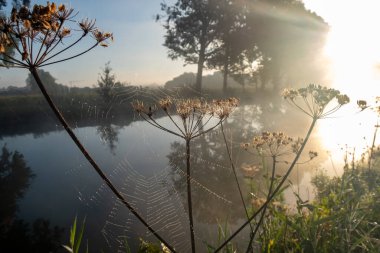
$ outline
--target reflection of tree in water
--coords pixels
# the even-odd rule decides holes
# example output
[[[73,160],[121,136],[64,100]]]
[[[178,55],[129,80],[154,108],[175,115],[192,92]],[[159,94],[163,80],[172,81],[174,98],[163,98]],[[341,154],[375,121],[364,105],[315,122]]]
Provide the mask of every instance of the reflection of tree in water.
[[[192,170],[194,205],[194,216],[198,222],[215,224],[218,220],[225,221],[228,215],[232,223],[245,218],[244,210],[242,206],[237,187],[234,181],[233,173],[230,167],[229,160],[220,130],[216,130],[200,138],[194,139],[191,148],[193,152],[191,158]],[[307,119],[300,119],[286,108],[280,100],[274,100],[264,97],[255,101],[255,105],[241,105],[224,124],[228,141],[231,148],[235,165],[239,170],[239,181],[243,187],[243,191],[246,196],[246,203],[248,205],[251,180],[244,180],[248,169],[261,169],[256,171],[253,180],[257,190],[266,186],[264,177],[268,174],[266,166],[270,166],[269,162],[262,166],[263,159],[259,156],[253,156],[242,149],[239,144],[252,140],[252,137],[264,131],[284,131],[294,137],[303,136],[307,123]],[[173,142],[171,146],[171,152],[168,156],[172,169],[172,176],[175,187],[182,196],[183,202],[186,207],[186,177],[185,169],[186,153],[185,145],[180,142]],[[278,175],[282,175],[288,164],[282,163],[278,165]],[[295,184],[297,177],[302,177],[307,170],[302,169],[299,175],[294,175],[290,178]],[[318,166],[314,164],[304,165],[308,168]],[[319,147],[319,143],[314,143],[313,146]],[[317,151],[318,148],[311,148]]]
[[[55,252],[59,249],[61,244],[59,240],[64,230],[58,227],[51,228],[49,220],[41,219],[35,220],[32,225],[21,219],[17,219],[17,214],[18,208],[17,201],[23,197],[31,183],[31,179],[35,176],[32,172],[31,168],[27,166],[26,162],[22,154],[17,151],[11,152],[7,148],[4,144],[0,158],[0,201],[1,205],[0,212],[0,252]]]
[[[12,153],[7,148],[5,144],[2,149],[2,153],[0,159],[0,195],[1,207],[0,212],[1,224],[11,221],[16,212],[18,208],[17,204],[17,200],[23,197],[26,191],[30,184],[30,181],[34,176],[31,169],[27,165],[24,159],[23,155],[16,151]]]
[[[97,127],[97,131],[102,141],[107,144],[111,152],[114,152],[116,145],[118,141],[118,136],[120,127],[118,126],[112,125],[112,124],[108,122],[109,123],[102,123]]]

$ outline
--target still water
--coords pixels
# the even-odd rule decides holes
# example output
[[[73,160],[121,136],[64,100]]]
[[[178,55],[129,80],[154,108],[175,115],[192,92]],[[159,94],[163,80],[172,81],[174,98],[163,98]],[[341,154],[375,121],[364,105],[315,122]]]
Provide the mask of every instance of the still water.
[[[136,247],[139,237],[155,240],[140,223],[115,198],[81,154],[66,133],[58,127],[53,131],[48,131],[39,135],[32,133],[3,137],[0,141],[0,146],[5,145],[11,151],[17,150],[24,155],[27,164],[35,175],[24,196],[18,200],[17,218],[31,222],[39,218],[48,219],[51,224],[66,228],[62,236],[62,243],[68,243],[68,230],[76,215],[81,222],[86,216],[86,231],[85,236],[89,242],[90,252],[94,248],[112,252],[122,248],[126,240],[131,248]],[[181,139],[155,128],[137,119],[126,125],[108,123],[76,128],[75,132],[101,167],[121,192],[159,233],[183,253],[191,249],[189,243],[185,177],[184,176],[184,143]],[[244,222],[245,215],[233,176],[220,129],[216,130],[196,139],[192,143],[192,180],[196,239],[198,248],[205,248],[207,243],[217,245],[217,224],[227,224],[232,231]],[[265,130],[274,131],[283,131],[291,136],[304,137],[310,120],[302,115],[292,113],[282,102],[257,105],[241,105],[225,124],[227,140],[232,150],[232,156],[238,170],[239,179],[248,203],[252,184],[258,189],[266,185],[264,177],[266,169],[260,165],[261,158],[250,155],[240,148],[240,144],[248,141],[255,135]],[[294,201],[292,191],[300,191],[304,200],[313,198],[313,190],[310,184],[311,177],[319,170],[325,170],[331,175],[338,175],[342,172],[343,143],[337,143],[341,139],[334,140],[346,132],[343,127],[340,131],[332,127],[349,113],[344,112],[333,119],[327,119],[318,126],[304,152],[311,150],[318,151],[319,156],[310,162],[296,167],[290,178],[292,185],[285,193],[286,201],[291,205]],[[251,178],[245,178],[242,168],[253,166],[262,170]],[[169,118],[162,117],[158,121],[164,125],[169,124]],[[248,233],[244,233],[235,241],[239,244]],[[282,164],[277,172],[281,174],[287,167]],[[360,120],[354,122],[351,118],[350,124],[363,125]],[[301,158],[301,162],[307,160],[306,155]]]

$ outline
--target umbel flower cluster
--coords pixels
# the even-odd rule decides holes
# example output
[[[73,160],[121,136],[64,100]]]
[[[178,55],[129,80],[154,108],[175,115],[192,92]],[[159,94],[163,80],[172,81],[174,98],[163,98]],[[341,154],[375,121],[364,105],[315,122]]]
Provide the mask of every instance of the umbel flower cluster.
[[[8,67],[19,67],[23,68],[40,67],[71,59],[81,55],[98,45],[107,46],[108,39],[113,39],[112,33],[103,32],[95,27],[95,21],[85,19],[79,22],[74,20],[76,14],[72,8],[68,8],[62,4],[58,6],[54,3],[48,3],[45,5],[34,5],[32,9],[24,6],[18,9],[14,8],[12,9],[10,17],[0,17],[0,60]],[[60,56],[67,50],[71,48],[88,35],[95,40],[93,45],[79,53],[69,56],[66,55],[60,59],[55,59]],[[77,24],[77,28],[69,27],[73,24]]]
[[[342,106],[346,104],[350,101],[348,96],[342,94],[337,90],[330,88],[323,87],[319,85],[310,84],[306,88],[294,89],[285,89],[282,94],[285,99],[306,114],[311,117],[316,119],[320,119],[325,117],[335,112]],[[328,106],[334,99],[338,102],[334,105]]]
[[[191,139],[196,137],[215,128],[217,126],[229,116],[232,111],[236,108],[239,102],[236,98],[232,98],[217,100],[212,100],[210,103],[205,100],[195,98],[193,99],[175,99],[168,97],[158,101],[156,105],[150,106],[145,105],[142,101],[134,101],[132,105],[135,111],[145,120],[159,129],[164,130],[182,138]],[[162,110],[170,119],[174,126],[175,130],[171,130],[159,124],[153,117],[158,110]],[[212,118],[219,119],[211,124],[210,122]]]
[[[271,157],[291,154],[292,153],[297,153],[304,139],[299,138],[295,139],[286,135],[282,132],[270,132],[266,131],[260,135],[254,137],[250,143],[244,143],[240,146],[248,151],[251,149],[255,150],[261,155]]]

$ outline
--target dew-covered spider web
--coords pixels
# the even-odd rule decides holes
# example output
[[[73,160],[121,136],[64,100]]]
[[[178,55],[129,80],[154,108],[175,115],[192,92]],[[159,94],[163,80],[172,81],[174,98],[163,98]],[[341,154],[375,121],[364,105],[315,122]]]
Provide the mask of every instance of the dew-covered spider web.
[[[144,122],[129,104],[136,99],[153,106],[158,99],[168,97],[178,99],[194,96],[194,91],[172,90],[160,88],[126,86],[118,88],[106,98],[93,91],[92,95],[82,94],[76,90],[67,90],[65,96],[53,95],[54,100],[87,150],[124,197],[156,232],[179,252],[191,252],[188,209],[186,186],[186,156],[184,140]],[[85,233],[91,253],[93,248],[109,252],[126,252],[126,246],[136,252],[141,240],[158,243],[157,239],[142,224],[113,194],[85,159],[51,113],[47,105],[41,100],[40,104],[34,109],[38,125],[29,129],[21,129],[16,134],[17,140],[12,140],[14,147],[23,143],[33,147],[34,152],[24,150],[24,155],[36,171],[37,177],[21,205],[20,215],[29,216],[30,220],[40,215],[49,218],[53,224],[68,228],[76,215],[81,222],[86,216]],[[231,167],[220,127],[191,141],[191,177],[195,239],[198,253],[206,251],[208,246],[216,247],[223,242],[223,238],[240,226],[246,219],[245,213]],[[265,185],[259,165],[259,159],[243,151],[239,146],[264,129],[276,129],[279,123],[268,117],[263,117],[264,113],[270,112],[277,118],[284,114],[281,103],[271,104],[264,101],[240,105],[224,123],[225,134],[237,171],[239,181],[247,207],[249,208],[253,192],[257,195],[264,194]],[[235,245],[244,249],[249,239],[249,231],[246,227],[234,241]],[[171,122],[163,113],[157,113],[155,118],[160,124],[170,126]],[[215,95],[205,93],[201,96],[208,100],[215,99]],[[258,176],[254,180],[251,174],[257,172]],[[8,137],[4,137],[3,142],[11,142]],[[67,233],[61,237],[67,241],[68,237]],[[252,180],[256,181],[253,188]]]

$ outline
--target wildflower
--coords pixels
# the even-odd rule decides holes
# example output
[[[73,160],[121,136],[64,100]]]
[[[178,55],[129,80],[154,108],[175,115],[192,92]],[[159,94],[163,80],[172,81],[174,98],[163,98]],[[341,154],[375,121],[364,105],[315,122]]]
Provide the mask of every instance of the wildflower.
[[[309,159],[311,160],[318,156],[318,153],[314,151],[309,151]]]
[[[363,110],[367,108],[368,106],[367,105],[367,101],[363,100],[359,100],[358,99],[357,104],[361,110]]]
[[[171,107],[172,103],[173,103],[171,98],[170,97],[166,97],[168,98],[162,99],[160,100],[159,103],[160,108],[164,110],[165,111],[166,111]]]
[[[266,131],[259,135],[254,137],[251,143],[247,144],[240,145],[246,150],[250,147],[256,150],[260,154],[266,156],[278,156],[288,154],[294,150],[294,146],[298,145],[298,139],[296,140],[286,135],[282,132],[270,132]]]
[[[145,106],[143,102],[138,100],[131,102],[131,104],[135,111],[139,114],[144,114],[148,116],[148,117],[152,117],[153,113],[156,111],[156,107],[154,106]]]
[[[87,19],[85,19],[80,22],[79,23],[80,28],[83,30],[84,34],[86,34],[93,31],[95,28],[95,22],[94,20],[90,20],[86,18]]]
[[[74,10],[75,9],[69,8],[71,9],[66,9],[65,5],[61,4],[58,7],[58,11],[53,14],[58,18],[56,19],[58,19],[62,22],[66,20],[68,20],[72,18],[72,14]]]
[[[239,102],[238,99],[234,98],[228,98],[230,99],[218,100],[213,100],[210,109],[211,109],[211,113],[216,115],[221,119],[227,118],[234,109],[235,108],[236,108]]]
[[[305,88],[301,88],[297,90],[291,89],[285,89],[282,94],[283,98],[287,100],[290,103],[294,105],[303,112],[313,118],[318,119],[323,118],[335,112],[342,106],[349,103],[349,96],[341,94],[338,90],[333,89],[320,86],[321,85],[310,84]],[[328,106],[335,98],[338,104],[332,107]],[[297,98],[302,98],[300,100]]]
[[[6,62],[8,66],[27,68],[34,67],[34,68],[41,67],[51,64],[68,60],[79,56],[83,53],[79,53],[69,56],[62,53],[76,44],[91,32],[92,36],[96,39],[96,43],[88,49],[83,51],[84,53],[98,45],[104,46],[108,46],[108,40],[113,38],[112,33],[106,33],[95,30],[95,21],[84,20],[79,24],[83,33],[78,36],[72,43],[66,44],[62,41],[70,35],[75,36],[74,30],[69,26],[65,26],[73,17],[73,9],[61,4],[57,7],[55,3],[48,3],[45,5],[35,5],[30,9],[24,6],[19,9],[13,8],[11,12],[10,18],[0,18],[0,61]],[[18,48],[15,55],[10,55],[6,49],[8,47]],[[54,59],[54,58],[65,55],[67,58]],[[36,53],[31,52],[34,48]]]
[[[173,99],[169,97],[158,101],[156,106],[152,107],[151,111],[140,101],[134,101],[132,104],[133,108],[143,119],[148,121],[157,127],[187,140],[194,138],[213,129],[226,119],[237,105],[238,101],[233,98],[222,100],[215,100],[209,103],[204,100],[198,99]],[[162,109],[170,119],[178,131],[179,132],[172,131],[156,122],[152,117],[152,112],[158,108]],[[214,124],[208,124],[213,117],[216,117],[220,120]],[[179,118],[181,123],[181,127],[176,120],[175,117]],[[168,110],[173,107],[175,110]],[[201,121],[206,118],[205,122]]]
[[[113,39],[113,35],[110,33],[106,32],[102,32],[97,29],[95,29],[92,33],[94,37],[98,43],[101,43],[110,38]]]
[[[256,209],[261,207],[266,201],[266,199],[262,198],[255,198],[251,200],[251,202],[252,206]]]

